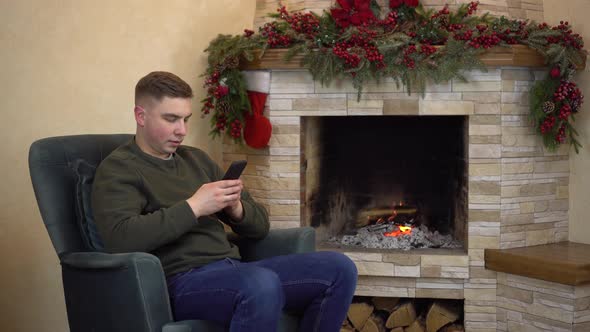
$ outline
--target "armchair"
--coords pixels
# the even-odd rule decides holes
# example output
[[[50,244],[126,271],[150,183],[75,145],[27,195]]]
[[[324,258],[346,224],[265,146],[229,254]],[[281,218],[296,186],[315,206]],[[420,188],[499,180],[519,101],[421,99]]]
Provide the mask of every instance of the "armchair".
[[[77,186],[80,180],[72,165],[82,158],[86,163],[96,166],[113,150],[130,139],[132,135],[119,134],[115,135],[82,135],[55,137],[38,140],[31,145],[29,153],[29,169],[35,194],[41,215],[61,264],[63,285],[70,331],[181,332],[223,332],[224,328],[209,321],[196,320],[174,322],[165,279],[161,264],[157,257],[148,253],[108,254],[88,245],[81,229]],[[264,240],[254,241],[236,238],[244,260],[254,260],[277,255],[315,251],[315,234],[312,228],[303,228],[272,230]],[[297,331],[299,316],[283,312],[278,331],[287,332]]]

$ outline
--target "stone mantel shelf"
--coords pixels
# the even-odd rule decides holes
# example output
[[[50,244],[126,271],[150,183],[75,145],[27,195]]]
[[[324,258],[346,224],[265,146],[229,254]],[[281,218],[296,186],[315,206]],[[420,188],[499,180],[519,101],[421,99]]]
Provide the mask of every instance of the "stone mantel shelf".
[[[551,244],[520,248],[504,249],[485,249],[485,265],[487,269],[538,279],[569,285],[580,285],[590,283],[590,245],[570,242],[563,242]]]
[[[513,45],[509,47],[496,47],[488,50],[479,57],[484,64],[489,67],[511,66],[520,67],[541,68],[546,66],[544,57],[535,50],[523,45]],[[243,61],[240,67],[244,70],[300,69],[305,68],[301,65],[302,55],[297,55],[287,62],[283,60],[288,49],[267,49],[262,59],[257,58],[261,51],[255,52],[255,60],[249,62]]]

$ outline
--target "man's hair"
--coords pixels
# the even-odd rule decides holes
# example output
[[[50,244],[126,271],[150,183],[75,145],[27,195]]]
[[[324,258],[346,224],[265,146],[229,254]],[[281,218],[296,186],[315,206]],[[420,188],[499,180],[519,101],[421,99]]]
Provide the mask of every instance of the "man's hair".
[[[156,71],[148,74],[139,80],[135,88],[135,103],[138,104],[140,100],[144,100],[146,97],[150,97],[160,102],[164,97],[177,98],[193,98],[193,92],[190,86],[182,79],[172,73],[160,71]]]

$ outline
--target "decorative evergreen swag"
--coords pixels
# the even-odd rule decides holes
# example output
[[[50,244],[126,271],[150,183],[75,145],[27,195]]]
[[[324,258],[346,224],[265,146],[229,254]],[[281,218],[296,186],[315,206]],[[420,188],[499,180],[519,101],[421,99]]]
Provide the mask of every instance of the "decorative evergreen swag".
[[[360,96],[365,81],[391,77],[399,84],[403,84],[409,93],[413,91],[423,92],[428,81],[438,83],[456,79],[466,82],[462,72],[476,69],[487,71],[477,56],[492,47],[504,47],[514,44],[524,44],[540,52],[545,58],[550,71],[545,79],[537,82],[531,90],[530,97],[531,118],[546,147],[551,150],[568,141],[578,151],[580,144],[576,139],[577,133],[572,124],[584,98],[572,79],[576,69],[584,65],[587,52],[583,48],[583,39],[572,31],[567,21],[555,27],[533,22],[491,17],[487,13],[480,16],[474,16],[478,2],[461,5],[454,13],[447,6],[438,11],[424,9],[417,0],[390,0],[389,8],[381,8],[375,0],[338,0],[338,5],[320,16],[310,12],[289,13],[283,5],[273,16],[275,20],[261,27],[258,34],[246,29],[242,36],[220,35],[210,43],[205,83],[207,93],[202,109],[203,116],[212,113],[211,121],[213,137],[225,133],[236,142],[242,142],[242,132],[245,114],[251,112],[244,79],[239,68],[240,59],[254,60],[254,50],[261,50],[260,58],[267,48],[287,48],[286,61],[298,54],[303,54],[303,65],[307,67],[315,80],[327,86],[335,79],[346,78],[351,79]]]

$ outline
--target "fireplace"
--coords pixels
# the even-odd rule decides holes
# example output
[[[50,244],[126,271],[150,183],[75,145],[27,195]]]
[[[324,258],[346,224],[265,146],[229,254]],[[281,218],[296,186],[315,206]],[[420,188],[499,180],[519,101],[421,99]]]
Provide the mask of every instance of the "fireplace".
[[[368,191],[374,200],[355,203],[354,213],[385,207],[386,212],[379,216],[389,218],[389,210],[399,212],[395,217],[411,219],[414,207],[423,216],[435,216],[428,219],[428,226],[462,244],[462,249],[417,249],[407,251],[351,247],[337,249],[355,261],[359,274],[355,296],[401,298],[404,304],[411,299],[458,300],[464,309],[462,313],[465,331],[482,332],[505,330],[506,310],[499,306],[497,285],[503,284],[496,272],[484,268],[484,249],[524,247],[567,240],[569,166],[567,149],[551,152],[545,150],[529,119],[528,90],[535,80],[546,76],[546,70],[515,67],[494,67],[485,72],[473,71],[465,73],[469,83],[455,81],[428,86],[424,95],[406,93],[391,80],[366,85],[359,101],[357,92],[349,81],[334,82],[330,87],[319,85],[307,71],[274,69],[264,73],[271,89],[265,112],[273,126],[271,141],[267,149],[254,149],[234,144],[228,138],[223,145],[223,160],[226,168],[233,160],[248,159],[248,165],[242,178],[250,194],[267,207],[272,228],[290,228],[310,225],[317,228],[318,250],[333,250],[335,245],[327,241],[332,235],[318,236],[327,221],[323,220],[327,213],[318,207],[329,206],[328,196],[339,197],[337,186],[351,186],[345,191],[358,194],[345,200],[363,196],[356,192]],[[422,190],[427,180],[406,174],[428,167],[439,174],[433,177],[433,192]],[[356,158],[331,160],[333,153],[355,147]],[[386,185],[378,180],[402,172],[401,182]],[[350,230],[336,223],[337,234],[350,236]],[[442,166],[434,167],[426,156],[435,157]],[[348,203],[341,203],[340,213],[350,213]],[[422,147],[422,138],[436,147]],[[453,222],[430,223],[433,218]],[[326,186],[327,176],[331,177],[333,184]],[[410,165],[395,162],[418,161]],[[315,214],[310,201],[318,206]],[[357,184],[346,182],[356,178]],[[532,314],[526,321],[535,321]]]
[[[462,248],[465,242],[467,209],[467,155],[468,133],[467,116],[425,116],[335,117],[303,117],[301,122],[302,203],[302,224],[316,228],[320,246],[335,246],[351,250],[371,248],[381,249]]]

